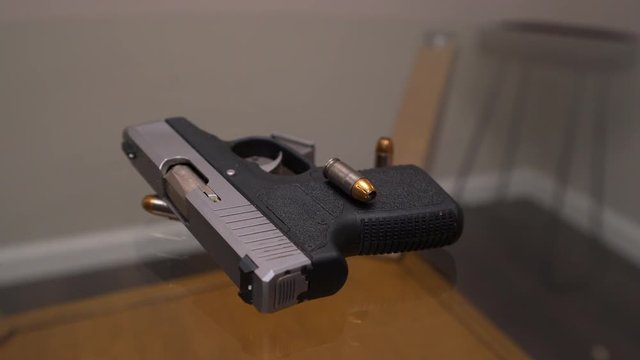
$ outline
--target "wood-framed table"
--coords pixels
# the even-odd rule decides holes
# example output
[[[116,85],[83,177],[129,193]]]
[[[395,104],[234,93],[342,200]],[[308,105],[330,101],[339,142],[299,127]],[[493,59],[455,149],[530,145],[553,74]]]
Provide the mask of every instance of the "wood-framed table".
[[[488,359],[503,358],[514,359],[527,358],[523,351],[458,293],[446,280],[417,254],[408,254],[398,259],[382,257],[349,258],[350,276],[344,288],[334,296],[304,303],[273,314],[261,314],[238,298],[234,284],[220,270],[206,273],[34,310],[8,317],[3,320],[4,339],[0,346],[0,359],[98,359],[103,358],[182,359],[269,359],[273,358],[316,359],[339,358],[362,359],[381,358]]]

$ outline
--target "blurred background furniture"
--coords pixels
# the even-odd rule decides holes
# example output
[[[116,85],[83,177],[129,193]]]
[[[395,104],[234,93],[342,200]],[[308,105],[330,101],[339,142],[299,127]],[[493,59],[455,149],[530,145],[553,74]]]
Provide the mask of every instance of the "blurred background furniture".
[[[491,68],[483,93],[477,94],[483,99],[471,129],[452,189],[454,196],[465,203],[466,228],[464,237],[451,251],[460,265],[459,290],[482,308],[537,358],[576,358],[584,355],[599,358],[627,357],[638,352],[629,335],[638,331],[640,313],[632,303],[640,298],[640,288],[634,282],[640,275],[639,267],[605,244],[614,242],[611,231],[603,240],[604,193],[607,168],[608,129],[623,119],[611,117],[611,79],[632,70],[637,62],[637,44],[635,36],[628,33],[555,23],[509,22],[484,28],[478,36],[479,52],[490,60]],[[498,166],[497,176],[483,189],[491,200],[479,205],[465,202],[465,194],[481,154],[491,144]],[[545,184],[534,184],[541,176],[517,179],[521,184],[514,184],[514,172],[523,169],[518,161],[526,147],[544,149],[543,167],[554,177]],[[577,204],[575,189],[569,204],[571,174],[580,169],[581,183],[587,183],[588,195]],[[535,106],[560,109],[558,117],[539,118],[546,111]],[[526,132],[534,121],[541,130],[537,138]],[[584,227],[579,227],[569,220],[585,214]],[[532,188],[522,191],[523,184]],[[530,194],[543,189],[543,194]],[[576,165],[580,158],[588,160]],[[519,171],[525,175],[537,173]]]
[[[486,130],[497,114],[496,109],[509,76],[516,76],[515,89],[502,157],[499,180],[496,186],[498,197],[504,200],[509,191],[511,176],[521,143],[523,123],[531,118],[527,116],[528,96],[532,79],[536,74],[536,69],[547,67],[556,68],[572,74],[571,101],[568,105],[566,120],[555,129],[549,128],[550,132],[560,131],[562,135],[562,146],[555,165],[557,179],[561,185],[553,197],[556,210],[561,211],[565,198],[565,192],[571,171],[573,155],[577,151],[591,151],[591,167],[592,195],[596,201],[591,220],[594,225],[594,232],[598,237],[601,233],[602,219],[601,210],[605,176],[607,110],[609,93],[609,76],[628,70],[636,64],[636,38],[632,34],[595,28],[579,27],[558,23],[508,22],[483,30],[480,36],[480,46],[485,53],[497,59],[494,64],[494,76],[488,85],[482,110],[474,126],[471,138],[466,147],[453,193],[463,196],[467,181],[485,137]],[[593,141],[590,149],[575,149],[575,134],[582,128],[590,128]],[[593,116],[588,116],[584,111],[588,102],[594,102]],[[588,97],[588,85],[590,81],[594,81],[597,92]],[[558,86],[557,82],[546,86]]]
[[[455,60],[456,47],[454,35],[450,33],[440,32],[426,34],[423,46],[419,49],[412,72],[409,78],[400,110],[395,122],[392,138],[394,142],[394,164],[413,164],[423,167],[427,167],[431,151],[434,145],[434,138],[445,102],[448,87]]]
[[[549,68],[570,74],[570,94],[564,121],[548,128],[548,132],[561,133],[561,144],[557,158],[547,160],[555,170],[555,177],[558,184],[551,198],[550,211],[558,213],[563,212],[576,152],[590,154],[589,177],[593,202],[588,221],[591,225],[590,232],[595,238],[602,237],[603,217],[603,207],[606,173],[607,123],[615,119],[607,119],[610,83],[609,78],[613,75],[631,69],[636,63],[637,42],[633,34],[603,29],[573,26],[565,24],[544,22],[507,22],[486,28],[480,34],[479,45],[484,53],[495,59],[493,77],[488,85],[482,109],[474,125],[471,138],[467,144],[453,191],[458,198],[462,198],[469,177],[482,146],[488,128],[497,116],[497,105],[508,106],[510,111],[495,192],[497,201],[507,201],[512,177],[523,136],[523,127],[526,121],[537,121],[529,115],[530,103],[528,97],[537,95],[530,92],[532,82],[541,68]],[[602,260],[594,260],[590,266],[583,268],[590,273],[581,274],[575,281],[590,281],[597,273]],[[578,148],[575,135],[584,129],[590,133],[591,146],[587,148]],[[512,104],[500,103],[509,77],[514,78]],[[560,242],[556,222],[542,222],[549,228],[548,236]],[[554,281],[553,265],[547,274],[548,281]],[[544,89],[562,85],[559,81],[544,85]],[[554,257],[555,249],[549,248],[549,255]],[[544,138],[538,146],[546,146]],[[557,257],[558,262],[565,260]]]

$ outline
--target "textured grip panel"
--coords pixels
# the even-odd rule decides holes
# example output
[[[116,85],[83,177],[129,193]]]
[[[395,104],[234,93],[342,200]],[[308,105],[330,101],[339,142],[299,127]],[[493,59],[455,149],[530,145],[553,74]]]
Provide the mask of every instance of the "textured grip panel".
[[[381,254],[419,250],[449,245],[455,241],[459,231],[458,218],[456,212],[449,210],[445,210],[406,216],[405,215],[383,218],[371,218],[361,219],[362,232],[359,255]]]
[[[455,241],[460,231],[460,224],[457,217],[457,208],[444,191],[421,169],[411,166],[397,166],[362,171],[378,188],[378,196],[373,202],[364,204],[351,199],[341,191],[330,184],[320,175],[315,179],[311,176],[296,183],[282,184],[263,188],[258,197],[266,206],[287,228],[283,232],[304,251],[312,253],[335,241],[341,243],[349,255],[368,254],[360,242],[398,241],[397,246],[372,244],[367,245],[384,249],[375,251],[393,252],[402,245],[399,239],[403,239],[413,249],[419,249],[447,245]],[[445,227],[440,224],[445,213],[448,217],[449,226]],[[330,232],[335,223],[339,231]],[[369,229],[368,235],[364,235],[364,229]],[[341,239],[332,238],[333,234]]]

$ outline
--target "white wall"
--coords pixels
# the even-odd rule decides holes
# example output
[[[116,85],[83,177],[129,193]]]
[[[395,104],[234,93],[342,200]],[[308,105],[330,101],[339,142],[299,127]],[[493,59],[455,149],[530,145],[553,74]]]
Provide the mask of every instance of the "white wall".
[[[2,164],[5,170],[2,180],[3,198],[0,221],[3,242],[16,242],[138,222],[148,217],[139,207],[140,198],[150,190],[120,152],[121,130],[127,125],[182,114],[225,139],[276,131],[289,133],[317,141],[319,161],[338,155],[359,166],[371,166],[375,138],[389,132],[422,29],[421,22],[377,20],[363,18],[347,19],[331,16],[264,14],[183,15],[148,15],[144,16],[41,20],[15,24],[4,24],[0,29],[0,46],[3,50],[0,68],[0,90],[5,128],[0,135]]]
[[[361,168],[371,165],[371,145],[378,136],[389,133],[399,105],[415,51],[425,30],[436,28],[460,30],[463,47],[441,145],[451,149],[449,162],[455,162],[458,146],[468,132],[468,122],[473,120],[484,84],[473,59],[468,29],[491,20],[522,17],[577,21],[640,30],[638,1],[586,2],[528,1],[430,1],[318,2],[268,1],[211,3],[203,1],[128,1],[110,2],[61,0],[56,2],[11,0],[0,3],[0,101],[4,128],[0,135],[0,162],[4,169],[0,182],[3,200],[0,204],[0,243],[13,244],[145,221],[149,217],[139,209],[139,200],[149,189],[129,165],[119,150],[120,132],[125,125],[176,115],[185,115],[224,138],[281,131],[317,141],[319,161],[337,154]],[[436,175],[451,175],[449,168],[436,167]],[[625,140],[622,151],[638,142],[632,137]],[[489,150],[486,163],[491,167],[493,157]],[[637,126],[623,133],[637,135]]]
[[[615,25],[622,28],[638,29],[638,16],[640,5],[636,0],[617,0],[613,1],[585,0],[552,1],[548,0],[489,0],[485,1],[463,0],[442,1],[426,0],[356,0],[352,1],[334,0],[317,1],[311,0],[261,0],[239,1],[228,0],[218,1],[194,0],[140,0],[136,1],[120,0],[106,2],[97,0],[60,0],[53,2],[46,0],[4,0],[0,5],[0,18],[10,21],[32,20],[41,18],[60,17],[115,16],[146,15],[152,13],[208,13],[253,12],[264,14],[269,12],[306,13],[344,17],[360,17],[364,16],[381,18],[398,17],[409,17],[420,19],[429,24],[446,25],[472,25],[506,18],[523,17],[563,21],[583,22],[595,25]]]

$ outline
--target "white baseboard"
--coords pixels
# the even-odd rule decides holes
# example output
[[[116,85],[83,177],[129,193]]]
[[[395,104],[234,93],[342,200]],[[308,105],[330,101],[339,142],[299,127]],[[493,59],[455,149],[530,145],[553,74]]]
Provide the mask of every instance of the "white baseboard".
[[[172,221],[155,221],[147,224],[91,233],[78,234],[72,236],[35,241],[23,245],[0,248],[0,287],[32,281],[158,259],[180,257],[204,251],[197,242],[180,223]],[[610,208],[604,207],[604,218],[603,239],[606,245],[619,254],[635,263],[640,265],[640,224]],[[558,184],[547,175],[528,168],[522,168],[514,171],[508,198],[527,198],[545,207],[549,206],[553,192]],[[568,188],[565,207],[561,215],[567,221],[585,232],[591,232],[589,213],[593,200],[585,194]],[[498,181],[498,173],[472,175],[461,202],[470,205],[488,204],[496,200],[496,185]],[[444,179],[439,182],[449,191],[453,188],[453,179]]]
[[[636,221],[605,205],[603,209],[603,218],[602,239],[605,245],[623,257],[635,263],[640,265],[640,224]],[[551,177],[546,174],[527,167],[523,167],[515,170],[512,175],[511,187],[507,195],[508,199],[528,199],[545,208],[551,210],[552,198],[559,184]],[[567,188],[565,204],[560,214],[564,220],[586,233],[592,234],[594,230],[590,221],[590,212],[594,205],[594,199],[589,195],[571,188]],[[470,177],[463,198],[459,199],[461,203],[469,205],[478,205],[490,203],[497,200],[496,187],[499,180],[499,172],[493,172],[474,175]],[[444,179],[439,181],[445,189],[449,191],[453,188],[454,179]]]

